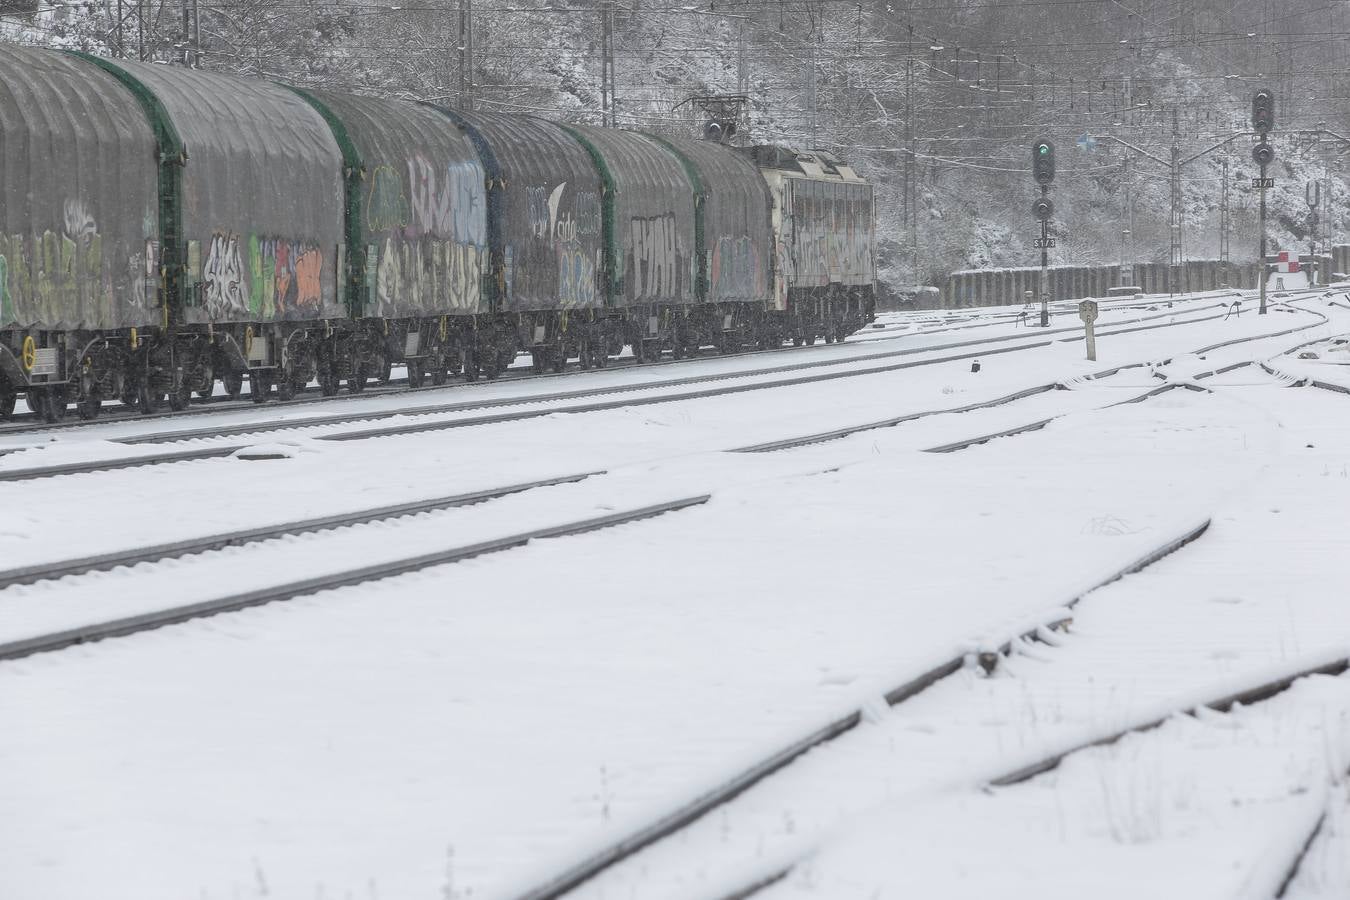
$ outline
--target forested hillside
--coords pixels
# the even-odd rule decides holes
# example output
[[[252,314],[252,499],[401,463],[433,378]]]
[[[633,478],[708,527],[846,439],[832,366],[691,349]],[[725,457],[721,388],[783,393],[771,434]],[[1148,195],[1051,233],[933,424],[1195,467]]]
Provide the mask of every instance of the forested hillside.
[[[481,0],[378,3],[367,0],[175,0],[171,3],[100,0],[59,5],[11,0],[0,2],[0,31],[7,40],[60,46],[363,92],[454,104],[461,101],[462,57],[476,107],[600,124],[606,20],[610,23],[614,63],[614,116],[620,126],[693,133],[705,116],[691,96],[744,93],[750,100],[738,141],[819,146],[843,155],[878,185],[882,278],[893,286],[937,282],[955,268],[1033,264],[1029,149],[1034,138],[1048,135],[1059,146],[1055,225],[1060,237],[1051,262],[1081,264],[1170,258],[1168,166],[1174,137],[1184,160],[1247,128],[1249,96],[1257,86],[1271,86],[1279,97],[1275,191],[1269,193],[1272,246],[1308,251],[1307,181],[1330,176],[1332,239],[1344,237],[1346,185],[1340,176],[1348,143],[1295,132],[1317,126],[1350,135],[1346,38],[1350,13],[1315,0],[1013,0],[1009,2],[717,0],[696,5],[660,0]],[[1184,258],[1217,258],[1225,158],[1231,211],[1231,259],[1254,259],[1257,240],[1251,137],[1241,137],[1183,166],[1181,236]],[[472,51],[461,40],[461,11],[472,26]]]

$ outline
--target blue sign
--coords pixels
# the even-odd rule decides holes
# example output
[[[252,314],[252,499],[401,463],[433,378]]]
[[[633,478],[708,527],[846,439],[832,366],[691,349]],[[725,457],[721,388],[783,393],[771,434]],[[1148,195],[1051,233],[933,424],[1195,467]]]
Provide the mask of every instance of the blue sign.
[[[1097,143],[1096,139],[1089,134],[1085,133],[1078,138],[1076,142],[1080,150],[1091,152],[1095,151]]]

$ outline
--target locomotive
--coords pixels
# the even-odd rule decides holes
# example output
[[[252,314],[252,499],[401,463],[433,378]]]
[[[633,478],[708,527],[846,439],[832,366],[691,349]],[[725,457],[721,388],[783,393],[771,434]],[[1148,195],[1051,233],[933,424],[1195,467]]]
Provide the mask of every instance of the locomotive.
[[[322,393],[357,392],[404,364],[410,385],[495,377],[524,350],[537,371],[603,367],[627,345],[639,362],[713,346],[721,352],[840,340],[875,317],[875,248],[872,188],[830,153],[764,146],[750,148],[361,96],[63,51],[5,46],[0,60],[0,416],[11,416],[18,396],[47,421],[60,420],[71,404],[87,419],[113,398],[151,413],[166,403],[176,411],[222,387],[226,395],[289,399],[316,380]]]

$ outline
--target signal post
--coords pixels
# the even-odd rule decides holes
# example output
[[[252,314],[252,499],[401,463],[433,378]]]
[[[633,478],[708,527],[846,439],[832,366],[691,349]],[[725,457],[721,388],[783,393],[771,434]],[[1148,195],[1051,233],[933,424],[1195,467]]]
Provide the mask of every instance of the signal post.
[[[1053,204],[1048,195],[1055,171],[1055,152],[1053,143],[1047,139],[1041,139],[1034,144],[1032,150],[1032,174],[1041,189],[1041,196],[1035,200],[1032,206],[1033,215],[1040,221],[1040,237],[1033,245],[1041,250],[1040,295],[1041,306],[1040,327],[1049,327],[1048,250],[1055,246],[1055,241],[1049,234],[1048,223],[1053,213]]]
[[[1260,139],[1252,152],[1253,161],[1259,166],[1259,177],[1255,180],[1259,193],[1259,252],[1258,256],[1259,288],[1259,314],[1267,315],[1267,286],[1268,274],[1266,268],[1266,189],[1273,186],[1273,178],[1267,178],[1267,167],[1274,159],[1275,154],[1267,139],[1268,132],[1273,129],[1275,122],[1275,99],[1272,90],[1263,88],[1255,92],[1252,97],[1252,124]]]

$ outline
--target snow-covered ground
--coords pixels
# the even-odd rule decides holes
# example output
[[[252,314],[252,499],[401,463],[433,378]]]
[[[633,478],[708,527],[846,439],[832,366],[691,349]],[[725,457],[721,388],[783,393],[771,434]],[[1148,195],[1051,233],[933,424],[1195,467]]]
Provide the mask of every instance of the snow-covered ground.
[[[1129,405],[1151,389],[1252,359],[1300,378],[1332,369],[1334,337],[1350,332],[1350,309],[1342,295],[1297,298],[1292,311],[1218,319],[1213,296],[1180,303],[1170,327],[1102,336],[1092,363],[1080,343],[1009,322],[1009,310],[888,316],[883,333],[835,347],[474,388],[474,400],[715,374],[773,382],[762,369],[819,358],[824,372],[875,366],[868,354],[913,348],[910,368],[587,413],[347,442],[316,441],[344,424],[268,436],[293,448],[282,460],[213,459],[0,485],[10,515],[0,537],[0,569],[571,473],[602,474],[473,506],[0,591],[0,641],[706,492],[709,504],[640,523],[0,666],[0,864],[0,896],[21,898],[510,897],[852,708],[874,709],[866,725],[578,892],[591,897],[717,896],[760,872],[805,857],[769,895],[965,897],[1000,887],[1016,896],[1082,896],[1095,876],[1122,895],[1237,896],[1269,886],[1255,858],[1286,859],[1324,809],[1328,818],[1293,889],[1305,897],[1347,895],[1345,793],[1334,784],[1350,763],[1350,692],[1341,678],[1314,679],[1259,707],[1164,727],[1072,758],[1053,774],[986,794],[978,786],[1047,752],[1350,647],[1338,565],[1350,507],[1350,396],[1289,383],[1250,365]],[[1016,632],[1167,539],[1209,517],[1206,536],[1145,572],[1086,595],[1061,646],[1034,648],[987,678],[967,670],[888,712],[879,694],[957,652]],[[67,431],[46,449],[5,456],[3,468],[137,451],[117,438],[171,427],[163,421]],[[934,415],[794,451],[728,453],[742,447],[919,412],[953,409],[1055,382],[1067,388],[961,414]],[[1012,351],[941,363],[943,345],[1017,334]],[[1046,428],[947,454],[924,449],[1049,418]],[[373,414],[456,399],[434,394],[350,400]],[[1099,330],[1167,309],[1104,313]],[[270,415],[264,408],[211,418],[231,425]],[[1283,355],[1313,340],[1318,360]]]

